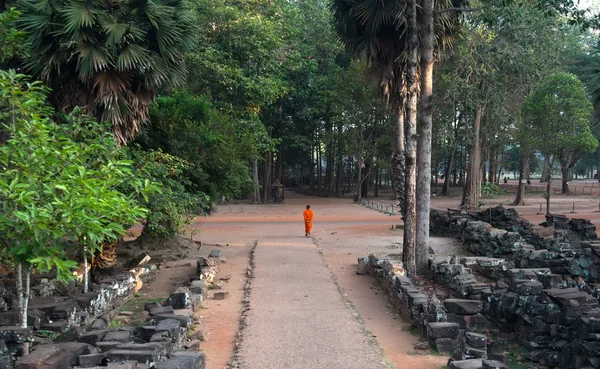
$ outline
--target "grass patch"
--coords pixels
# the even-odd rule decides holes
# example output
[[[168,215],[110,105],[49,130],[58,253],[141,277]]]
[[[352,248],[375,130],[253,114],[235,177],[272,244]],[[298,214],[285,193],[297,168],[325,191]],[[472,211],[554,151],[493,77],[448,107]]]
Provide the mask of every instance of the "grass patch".
[[[530,367],[525,356],[528,350],[523,346],[515,340],[507,341],[507,353],[508,369],[525,369]]]
[[[123,304],[119,309],[120,312],[127,311],[135,312],[133,313],[144,311],[144,306],[146,303],[150,303],[154,302],[161,303],[166,299],[164,298],[142,298],[141,295],[135,294],[134,298],[130,299]]]
[[[51,340],[53,340],[57,338],[60,334],[59,332],[50,331],[46,330],[40,330],[35,332],[37,335],[45,337]]]
[[[428,350],[412,350],[408,351],[408,354],[414,356],[447,356],[432,348]]]

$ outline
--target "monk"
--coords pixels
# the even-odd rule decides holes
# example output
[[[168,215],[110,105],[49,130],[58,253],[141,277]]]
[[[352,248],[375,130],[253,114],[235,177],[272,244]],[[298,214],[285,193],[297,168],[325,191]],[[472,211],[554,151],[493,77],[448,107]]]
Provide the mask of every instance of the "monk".
[[[312,227],[312,223],[314,216],[313,212],[314,211],[310,210],[310,205],[306,205],[306,209],[303,213],[304,220],[305,224],[305,235],[306,237],[310,237],[310,235]]]

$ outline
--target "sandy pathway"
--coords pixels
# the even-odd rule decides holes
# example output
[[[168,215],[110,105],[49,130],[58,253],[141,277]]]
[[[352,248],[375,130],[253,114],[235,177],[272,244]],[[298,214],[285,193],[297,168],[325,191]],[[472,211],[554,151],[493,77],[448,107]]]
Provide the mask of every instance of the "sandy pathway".
[[[340,369],[383,369],[387,367],[383,362],[378,349],[365,332],[340,294],[329,270],[311,239],[299,237],[282,237],[264,242],[259,239],[255,254],[255,274],[250,299],[250,312],[247,317],[247,327],[244,329],[240,357],[245,369],[294,369],[317,368]]]

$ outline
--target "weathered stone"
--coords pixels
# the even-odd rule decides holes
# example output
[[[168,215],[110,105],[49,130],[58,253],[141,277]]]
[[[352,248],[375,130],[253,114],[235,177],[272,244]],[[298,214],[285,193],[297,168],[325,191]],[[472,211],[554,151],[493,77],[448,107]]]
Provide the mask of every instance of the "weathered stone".
[[[37,346],[35,350],[28,355],[22,357],[15,363],[15,369],[69,369],[77,364],[79,356],[89,354],[93,348],[88,344],[77,342],[71,342],[69,343],[63,343]]]
[[[103,342],[98,342],[96,343],[96,347],[102,352],[106,352],[111,350],[122,344],[121,342],[111,341],[101,341]]]
[[[91,367],[98,366],[102,365],[106,358],[106,354],[104,353],[94,353],[92,354],[80,355],[79,358],[79,366],[88,368]]]
[[[166,319],[159,322],[156,327],[156,333],[163,332],[169,332],[169,333],[171,337],[178,337],[181,325],[180,321],[179,320],[171,319]]]
[[[138,363],[145,364],[155,363],[158,359],[158,353],[154,350],[143,351],[129,350],[120,350],[116,348],[107,352],[107,360],[112,361],[137,361]]]
[[[444,338],[456,339],[458,336],[460,327],[457,323],[441,322],[431,322],[427,324],[427,335],[429,339],[435,339],[433,340]]]
[[[447,321],[459,324],[461,329],[469,328],[476,331],[488,329],[490,327],[490,323],[482,314],[469,315],[449,314],[447,316]]]
[[[149,312],[151,316],[155,315],[164,314],[173,314],[174,312],[173,307],[171,306],[162,306],[154,308]]]
[[[176,320],[180,322],[182,327],[188,327],[191,325],[192,319],[190,316],[178,315],[166,315],[168,314],[162,315],[163,314],[159,315],[155,315],[152,319],[155,323],[158,323],[164,320],[170,319],[172,320]]]
[[[186,309],[192,307],[192,300],[189,292],[185,291],[181,291],[173,293],[169,296],[168,303],[173,309]]]
[[[466,345],[465,345],[463,349],[463,358],[466,359],[487,359],[487,350],[473,347]]]
[[[501,361],[489,360],[483,360],[482,365],[483,365],[483,369],[505,369],[509,367]]]
[[[360,275],[362,275],[366,274],[366,269],[368,265],[368,258],[358,258],[358,264],[356,273]]]
[[[171,354],[171,344],[164,342],[149,342],[151,343],[135,344],[123,344],[116,347],[115,350],[143,351],[153,351],[157,353],[157,360],[161,360],[165,358]]]
[[[539,362],[544,356],[548,350],[546,349],[539,349],[537,350],[533,350],[529,351],[526,353],[526,357],[527,359],[535,362]]]
[[[213,298],[216,300],[223,300],[229,297],[229,292],[227,291],[218,291],[220,292],[215,292]]]
[[[435,339],[434,344],[436,349],[439,353],[448,355],[452,353],[457,347],[457,339],[447,338],[446,338]]]
[[[8,343],[17,343],[32,342],[32,336],[30,328],[26,328],[11,326],[5,327],[0,327],[0,339]]]
[[[465,335],[465,339],[467,344],[475,348],[484,348],[486,347],[487,339],[486,335],[476,333],[472,332],[466,332]]]
[[[219,258],[223,256],[221,250],[211,250],[208,256],[210,258]]]
[[[0,369],[12,369],[12,362],[10,357],[8,356],[0,356]]]
[[[472,359],[468,360],[462,360],[449,362],[448,367],[448,369],[481,369],[483,364],[481,359]]]
[[[205,280],[200,279],[192,281],[189,288],[191,293],[199,294],[205,296],[207,295],[208,288],[207,283]]]
[[[141,253],[141,254],[136,257],[137,258],[132,259],[131,264],[130,262],[130,267],[140,267],[146,265],[151,259],[151,257],[146,253]]]
[[[551,367],[555,367],[559,365],[561,356],[561,353],[557,351],[549,351],[544,354],[544,355],[540,361],[540,365]]]
[[[517,286],[516,292],[520,295],[524,296],[535,295],[539,295],[543,290],[543,285],[541,282],[537,281],[530,281],[521,284]]]
[[[161,362],[156,365],[156,369],[183,369],[181,368],[190,369],[204,369],[205,365],[205,357],[204,353],[199,352],[183,351],[175,352],[168,360]]]
[[[81,335],[78,340],[80,342],[86,343],[92,345],[96,345],[96,343],[103,340],[108,331],[104,330],[95,330],[97,331],[93,331],[87,332]]]
[[[160,333],[156,333],[151,337],[150,342],[171,342],[171,338],[169,332],[158,332]]]
[[[80,337],[85,333],[82,327],[71,327],[56,337],[54,340],[55,343],[79,341]]]
[[[19,311],[8,311],[6,312],[0,312],[0,326],[11,326],[15,324],[18,320],[19,316]],[[28,310],[27,317],[27,325],[36,329],[39,329],[44,313],[38,310]]]
[[[594,298],[588,294],[580,291],[576,288],[568,288],[564,289],[547,289],[543,292],[555,303],[561,308],[570,307],[580,307],[586,305],[594,307],[598,306],[598,300]]]
[[[490,342],[487,346],[488,355],[489,354],[500,355],[504,355],[505,352],[507,348],[507,344],[506,340],[500,338]]]
[[[186,350],[190,350],[199,351],[200,349],[201,342],[198,340],[193,340],[189,341],[184,342],[184,346]]]
[[[149,312],[153,309],[158,308],[163,306],[160,303],[156,302],[148,302],[144,304],[144,310],[148,312]]]
[[[107,328],[107,323],[102,319],[97,319],[92,323],[90,328],[93,330],[103,330]]]
[[[473,315],[481,312],[483,305],[480,300],[474,300],[452,299],[444,299],[444,305],[448,313],[452,313],[464,315]]]
[[[103,341],[115,342],[119,342],[124,343],[132,342],[132,336],[131,332],[127,331],[119,330],[115,330],[117,331],[108,331],[105,335],[103,339]]]

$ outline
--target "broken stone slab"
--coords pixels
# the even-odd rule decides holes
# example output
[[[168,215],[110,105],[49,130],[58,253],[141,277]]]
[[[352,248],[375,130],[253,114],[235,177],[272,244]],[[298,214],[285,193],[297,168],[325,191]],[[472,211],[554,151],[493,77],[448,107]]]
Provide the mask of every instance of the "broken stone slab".
[[[191,293],[199,294],[205,296],[208,294],[208,288],[207,281],[200,279],[192,281],[189,288]]]
[[[210,258],[220,258],[224,255],[223,254],[221,250],[218,250],[214,249],[216,250],[211,250],[208,256]]]
[[[55,338],[54,341],[56,343],[70,342],[79,341],[80,337],[85,333],[83,328],[79,327],[72,327],[62,333]]]
[[[154,350],[143,351],[131,350],[120,350],[115,348],[107,352],[107,360],[112,361],[136,361],[142,364],[149,364],[156,363],[158,359],[158,352]]]
[[[159,333],[155,333],[150,339],[149,342],[171,342],[171,338],[169,332],[157,332]]]
[[[567,288],[563,289],[546,289],[542,291],[556,304],[561,308],[570,307],[578,307],[582,306],[587,305],[595,307],[598,306],[598,300],[586,293],[580,291],[576,288]]]
[[[483,307],[483,303],[479,300],[450,299],[444,300],[444,305],[448,313],[452,313],[464,315],[473,315],[481,312]]]
[[[103,338],[102,341],[108,341],[125,343],[132,342],[133,338],[131,332],[127,331],[120,330],[116,330],[114,331],[108,331]]]
[[[229,292],[227,291],[220,291],[214,293],[213,298],[216,300],[223,300],[229,297]]]
[[[142,253],[132,260],[130,264],[130,267],[140,267],[146,265],[151,259],[151,257],[146,253]]]
[[[173,314],[174,312],[174,310],[172,306],[168,305],[166,306],[164,306],[156,307],[150,310],[150,312],[149,312],[151,316],[162,314]]]
[[[426,324],[427,328],[427,334],[428,338],[434,340],[444,338],[456,339],[459,334],[460,325],[456,323],[442,322],[430,322]]]
[[[161,360],[167,357],[171,354],[171,347],[170,343],[166,342],[151,342],[149,343],[138,344],[134,343],[126,344],[122,344],[116,347],[115,350],[145,351],[156,351],[158,360]]]
[[[465,335],[465,339],[467,344],[475,348],[486,348],[487,340],[487,339],[486,335],[472,332],[466,332]]]
[[[463,359],[487,359],[487,351],[484,347],[484,349],[476,348],[471,346],[465,345],[463,349]]]
[[[483,369],[506,369],[508,368],[507,365],[500,361],[492,360],[483,360],[482,365],[483,365]]]
[[[136,328],[134,335],[136,338],[144,342],[149,342],[151,338],[156,332],[156,326],[140,326]]]
[[[0,339],[8,343],[19,343],[32,342],[33,340],[31,330],[30,328],[26,328],[11,326],[5,327],[0,327]]]
[[[95,353],[91,354],[79,355],[79,366],[81,367],[88,368],[96,366],[101,366],[105,360],[106,358],[106,354],[104,353]]]
[[[190,326],[192,322],[192,320],[191,316],[179,315],[171,315],[163,314],[165,315],[159,314],[161,315],[156,315],[152,318],[153,322],[158,323],[165,320],[176,320],[180,322],[180,326],[185,327],[187,327],[186,328]]]
[[[205,357],[204,353],[200,352],[184,351],[179,351],[174,353],[168,360],[156,364],[156,369],[203,369],[205,368]]]
[[[91,330],[103,330],[107,328],[107,322],[102,319],[95,319],[92,323],[90,327]]]
[[[98,342],[97,341],[96,346],[102,353],[107,352],[113,349],[122,344],[121,342],[111,341],[101,341],[103,342]]]
[[[358,262],[356,274],[361,275],[362,275],[366,274],[367,266],[369,265],[368,258],[362,257],[360,258],[358,258]]]
[[[144,310],[148,312],[149,312],[153,309],[163,307],[161,306],[164,306],[157,302],[148,302],[144,304]]]
[[[192,293],[189,289],[184,287],[180,287],[170,295],[167,301],[167,305],[170,305],[174,309],[192,309],[201,302],[201,296],[197,294]]]
[[[15,364],[15,369],[47,369],[66,368],[77,365],[78,360],[80,355],[89,354],[96,351],[93,347],[87,344],[78,342],[43,345],[37,346],[35,350],[28,355],[21,357]]]
[[[523,296],[538,295],[542,292],[544,287],[542,283],[538,281],[530,281],[528,282],[522,283],[517,286],[516,291],[519,295]]]
[[[78,341],[92,345],[96,345],[96,343],[103,340],[108,331],[106,330],[94,330],[96,331],[92,331],[84,333],[78,338]]]
[[[181,322],[178,320],[169,318],[161,321],[157,323],[156,329],[156,333],[163,332],[168,332],[172,338],[177,337],[179,337],[179,333],[181,328]]]
[[[483,365],[482,360],[480,359],[468,359],[470,360],[465,360],[455,361],[449,362],[448,367],[448,369],[482,369]]]
[[[201,344],[200,340],[189,340],[191,341],[187,341],[184,343],[184,347],[186,350],[199,351],[200,349]]]
[[[27,325],[34,328],[39,330],[42,319],[44,317],[44,313],[39,310],[28,310],[27,315]],[[6,312],[0,312],[0,326],[12,326],[18,321],[19,317],[19,311],[8,311]]]
[[[458,344],[457,339],[447,338],[446,338],[435,339],[434,344],[436,349],[439,353],[449,355],[456,349]]]
[[[469,328],[475,331],[479,331],[488,329],[491,325],[487,318],[486,318],[481,314],[469,315],[465,315],[453,314],[449,313],[447,316],[447,321],[450,322],[459,324],[460,329],[464,329]]]

